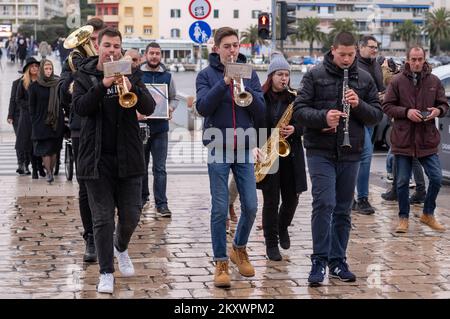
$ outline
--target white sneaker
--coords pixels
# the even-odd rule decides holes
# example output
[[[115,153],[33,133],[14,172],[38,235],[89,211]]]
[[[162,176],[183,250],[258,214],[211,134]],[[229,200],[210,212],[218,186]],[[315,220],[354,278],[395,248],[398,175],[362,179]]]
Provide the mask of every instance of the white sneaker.
[[[97,292],[100,293],[107,293],[112,294],[114,289],[114,277],[112,273],[103,273],[105,274],[101,274],[99,278],[99,283],[97,288]]]
[[[119,269],[121,273],[124,277],[129,277],[134,275],[135,273],[134,267],[130,258],[128,254],[128,249],[122,252],[119,252],[114,246],[114,256],[117,258],[118,262]]]

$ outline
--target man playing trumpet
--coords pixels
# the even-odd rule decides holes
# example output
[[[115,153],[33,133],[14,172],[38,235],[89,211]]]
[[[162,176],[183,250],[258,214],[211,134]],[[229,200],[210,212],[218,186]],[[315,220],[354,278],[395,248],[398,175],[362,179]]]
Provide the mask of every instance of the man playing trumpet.
[[[307,151],[307,161],[312,184],[313,208],[311,221],[313,242],[312,267],[308,280],[310,286],[319,286],[323,281],[327,264],[330,277],[349,282],[356,280],[356,276],[350,271],[346,262],[346,252],[351,226],[350,213],[360,158],[364,143],[364,125],[374,125],[381,120],[382,114],[377,89],[373,80],[368,73],[358,68],[355,60],[356,50],[354,36],[347,32],[341,32],[336,36],[331,50],[325,56],[322,64],[310,70],[303,78],[295,104],[293,118],[304,125],[304,144]],[[342,116],[347,117],[350,147],[342,147],[344,138]],[[344,69],[348,69],[348,88],[343,96]],[[344,102],[350,104],[350,114],[342,112]]]
[[[85,60],[75,75],[73,98],[74,111],[83,118],[80,139],[77,178],[85,181],[88,193],[94,228],[94,235],[100,269],[100,280],[97,291],[104,293],[112,293],[114,285],[114,273],[113,256],[117,256],[119,268],[123,276],[134,276],[134,267],[128,255],[128,244],[140,218],[141,206],[140,192],[142,176],[145,172],[142,143],[140,139],[136,110],[141,114],[150,115],[154,110],[155,102],[139,77],[133,77],[133,83],[126,77],[104,77],[104,63],[122,58],[121,47],[122,38],[120,32],[112,28],[106,28],[100,32],[98,37],[99,55]],[[136,95],[137,101],[134,107],[125,108],[120,105],[117,89],[119,85],[126,86],[128,90]],[[116,206],[118,210],[118,225],[114,226],[114,215]],[[114,229],[117,233],[113,239]]]

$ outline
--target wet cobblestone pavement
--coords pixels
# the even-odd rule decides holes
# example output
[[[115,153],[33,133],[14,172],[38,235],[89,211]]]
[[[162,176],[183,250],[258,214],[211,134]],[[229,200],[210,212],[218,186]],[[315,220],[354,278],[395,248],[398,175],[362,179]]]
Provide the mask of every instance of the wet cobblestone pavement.
[[[83,263],[84,242],[81,236],[82,231],[77,202],[77,183],[66,182],[64,176],[58,176],[54,185],[47,185],[44,179],[32,180],[28,177],[0,177],[0,298],[450,298],[450,251],[449,232],[438,233],[421,224],[413,214],[420,215],[420,207],[413,207],[409,234],[399,235],[394,233],[397,219],[396,206],[382,201],[379,196],[383,189],[371,184],[371,201],[378,211],[372,216],[353,215],[353,226],[348,251],[348,263],[359,279],[354,283],[342,283],[330,278],[322,288],[307,287],[307,277],[310,269],[311,237],[310,224],[311,198],[309,193],[303,193],[291,228],[291,249],[282,252],[283,262],[266,260],[262,232],[255,227],[261,223],[260,209],[249,243],[249,256],[256,269],[254,278],[244,278],[232,267],[232,288],[227,290],[215,288],[213,284],[213,270],[209,229],[209,183],[207,175],[168,176],[168,198],[173,215],[172,219],[158,218],[152,206],[143,212],[139,226],[132,238],[129,250],[136,269],[136,277],[124,278],[116,271],[115,293],[111,296],[97,293],[98,265]],[[445,225],[450,225],[449,213],[438,207],[437,216]],[[262,203],[261,194],[258,194],[260,207]]]

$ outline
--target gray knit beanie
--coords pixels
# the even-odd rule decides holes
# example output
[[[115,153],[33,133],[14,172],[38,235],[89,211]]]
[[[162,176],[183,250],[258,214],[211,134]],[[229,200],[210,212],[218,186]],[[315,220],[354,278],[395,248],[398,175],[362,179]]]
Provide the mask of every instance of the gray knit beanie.
[[[277,52],[273,52],[271,56],[271,61],[268,69],[268,73],[269,75],[276,71],[281,70],[287,70],[290,72],[291,69],[289,64],[281,53]]]

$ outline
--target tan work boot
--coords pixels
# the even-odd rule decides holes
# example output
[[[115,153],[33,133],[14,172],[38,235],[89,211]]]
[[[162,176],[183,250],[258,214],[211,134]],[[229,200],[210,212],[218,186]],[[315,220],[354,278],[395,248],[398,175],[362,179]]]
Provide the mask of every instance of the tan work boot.
[[[409,224],[408,218],[400,218],[399,221],[399,223],[395,231],[397,233],[407,233],[409,225]]]
[[[216,264],[214,279],[214,285],[217,287],[223,288],[227,288],[231,286],[230,277],[228,270],[228,261],[217,261]]]
[[[420,218],[420,222],[427,225],[434,230],[441,232],[444,232],[446,228],[435,219],[434,215],[430,214],[422,214]]]
[[[231,203],[231,205],[229,205],[229,216],[232,222],[236,223],[238,220],[237,216],[234,209],[234,207]]]
[[[236,248],[233,246],[230,250],[229,254],[232,262],[237,265],[240,274],[246,277],[251,277],[255,275],[255,271],[254,268],[249,261],[248,255],[245,247],[241,248]]]

